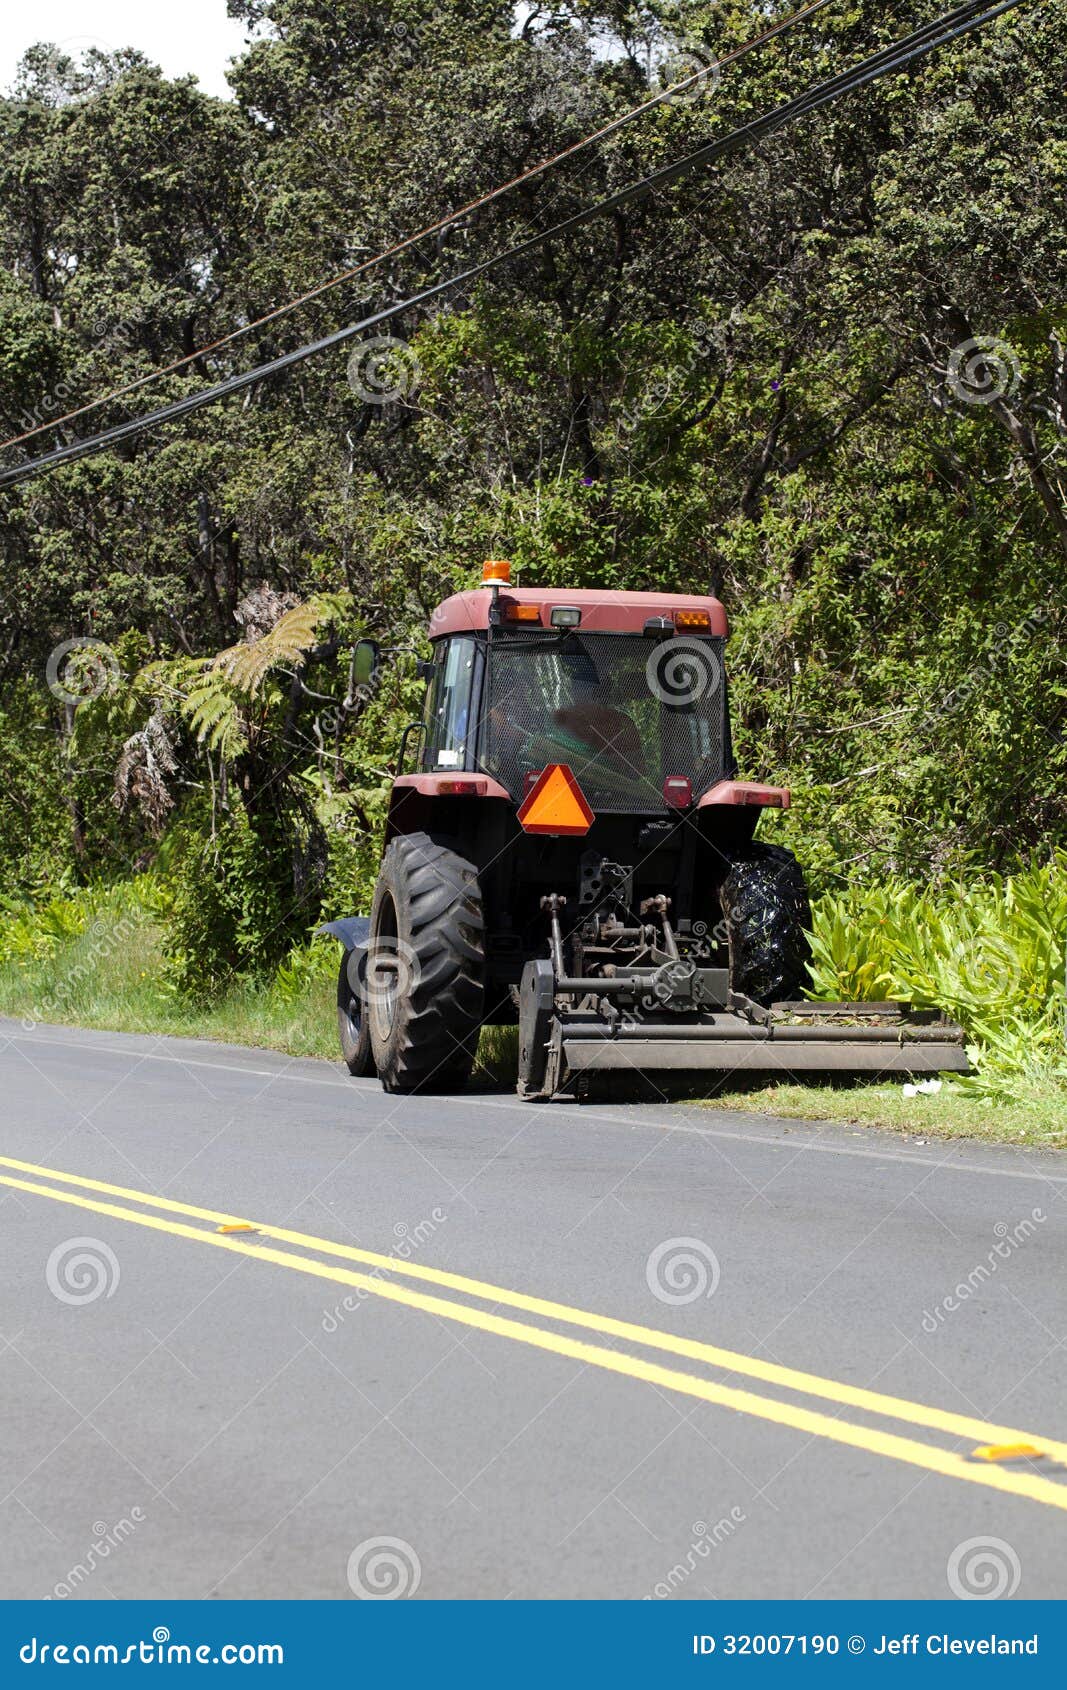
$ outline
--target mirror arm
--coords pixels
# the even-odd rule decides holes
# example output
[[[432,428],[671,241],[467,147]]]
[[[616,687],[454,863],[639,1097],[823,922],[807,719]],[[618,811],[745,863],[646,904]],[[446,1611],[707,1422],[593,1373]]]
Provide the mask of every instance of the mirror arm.
[[[425,725],[420,719],[409,723],[403,731],[397,761],[397,775],[403,774],[407,751],[409,738],[412,732],[416,732],[419,739],[423,737],[425,730]]]

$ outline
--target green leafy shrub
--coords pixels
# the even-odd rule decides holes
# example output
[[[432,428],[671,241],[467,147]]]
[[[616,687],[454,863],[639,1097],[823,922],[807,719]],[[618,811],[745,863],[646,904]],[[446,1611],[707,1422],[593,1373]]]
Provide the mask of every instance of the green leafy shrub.
[[[209,1002],[223,994],[239,975],[260,975],[283,960],[304,920],[285,893],[286,867],[273,860],[239,814],[226,819],[209,838],[192,837],[176,868],[164,946],[168,978],[178,992],[196,1003]]]
[[[158,916],[168,903],[164,883],[155,874],[145,873],[129,880],[107,885],[96,884],[56,894],[53,886],[48,896],[35,899],[32,895],[0,901],[0,964],[47,961],[77,939],[98,934],[131,913]]]
[[[280,1006],[294,1008],[302,1004],[308,996],[324,983],[333,984],[336,978],[340,953],[335,941],[320,940],[294,947],[286,959],[278,965],[271,983],[272,996]]]
[[[992,876],[976,884],[948,883],[933,891],[896,878],[876,888],[859,888],[819,899],[813,909],[812,995],[819,998],[907,1000],[921,1008],[940,1007],[964,1027],[977,1055],[978,1075],[969,1083],[999,1095],[1012,1075],[1067,1079],[1064,984],[1067,943],[1067,854],[1058,853],[1047,863],[1012,876]]]

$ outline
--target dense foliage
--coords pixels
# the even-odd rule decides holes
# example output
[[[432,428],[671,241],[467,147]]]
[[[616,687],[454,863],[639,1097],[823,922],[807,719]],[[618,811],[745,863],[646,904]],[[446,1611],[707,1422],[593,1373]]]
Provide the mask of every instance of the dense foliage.
[[[940,1008],[959,1022],[980,1054],[979,1075],[964,1084],[995,1096],[1004,1090],[1006,1077],[1047,1075],[1067,1085],[1067,1054],[1064,1036],[1064,943],[1067,932],[1067,858],[1060,852],[1051,862],[1014,876],[991,876],[980,886],[946,883],[935,891],[894,880],[817,901],[814,911],[812,983],[816,995],[845,1000],[910,999],[918,1009]]]
[[[325,907],[352,904],[367,891],[384,780],[418,692],[413,666],[433,603],[488,555],[510,555],[528,580],[611,586],[718,589],[730,610],[735,745],[745,774],[791,783],[795,807],[779,824],[823,892],[916,879],[944,884],[1046,863],[1067,819],[1067,686],[1061,653],[1067,559],[1067,224],[1067,0],[1042,0],[927,61],[392,325],[393,348],[334,352],[136,443],[0,494],[1,854],[9,896],[165,863],[173,979],[206,989],[285,956]],[[794,8],[781,0],[580,0],[521,12],[492,0],[229,0],[251,36],[224,103],[126,53],[72,61],[36,48],[0,109],[0,427],[5,438],[49,427],[0,455],[6,464],[276,355],[535,230],[778,102],[934,14],[933,0],[845,0],[459,226],[259,327],[261,315],[555,151]],[[217,659],[312,605],[305,638],[268,661],[258,681]],[[362,629],[389,648],[373,690],[352,693],[347,654]],[[65,414],[237,330],[241,337],[71,422]],[[88,638],[89,670],[56,668],[56,647]]]

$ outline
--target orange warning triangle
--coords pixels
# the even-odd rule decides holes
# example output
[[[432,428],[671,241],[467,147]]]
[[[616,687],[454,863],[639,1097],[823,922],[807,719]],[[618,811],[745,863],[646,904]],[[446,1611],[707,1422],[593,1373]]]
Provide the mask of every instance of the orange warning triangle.
[[[594,819],[594,813],[588,804],[569,766],[562,764],[550,764],[544,768],[517,812],[519,823],[528,832],[558,835],[584,835]]]

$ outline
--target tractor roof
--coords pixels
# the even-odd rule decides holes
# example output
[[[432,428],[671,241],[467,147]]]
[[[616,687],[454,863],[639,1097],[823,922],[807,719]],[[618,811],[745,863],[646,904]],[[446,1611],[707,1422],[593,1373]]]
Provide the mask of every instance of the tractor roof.
[[[661,617],[673,619],[678,611],[692,611],[708,613],[710,634],[726,637],[728,620],[721,602],[715,597],[691,594],[631,592],[557,588],[523,588],[502,586],[498,600],[505,618],[508,605],[535,605],[541,610],[540,625],[548,628],[552,608],[572,606],[580,609],[582,631],[640,634],[648,620]],[[429,629],[430,639],[487,628],[492,591],[483,586],[453,595],[434,610]],[[516,626],[536,626],[528,621]]]

